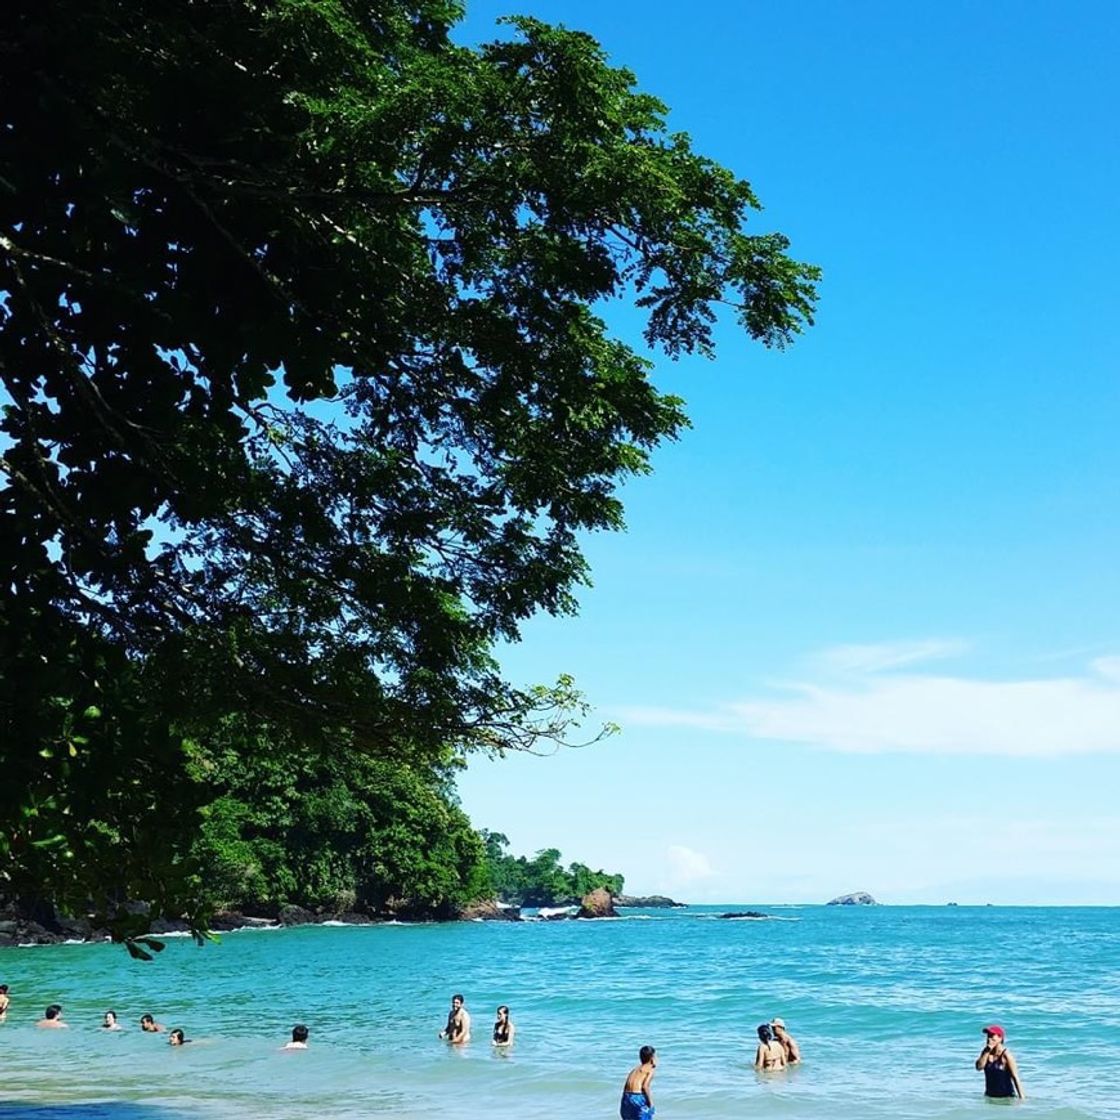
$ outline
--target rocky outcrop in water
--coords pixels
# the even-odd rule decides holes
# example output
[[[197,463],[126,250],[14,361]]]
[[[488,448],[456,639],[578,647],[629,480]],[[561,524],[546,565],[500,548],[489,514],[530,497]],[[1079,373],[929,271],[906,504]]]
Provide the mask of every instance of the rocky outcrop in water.
[[[717,916],[722,919],[765,919],[771,916],[757,911],[749,910],[741,912],[728,912]]]
[[[835,897],[826,904],[830,906],[841,905],[847,906],[858,905],[878,905],[875,899],[867,892],[855,892]]]
[[[495,899],[486,899],[477,901],[465,907],[459,914],[460,920],[505,921],[518,921],[522,920],[521,912],[519,907],[504,904]]]
[[[581,902],[577,918],[595,918],[618,917],[611,894],[603,888],[598,888],[585,895]]]
[[[631,908],[686,908],[686,904],[677,902],[666,896],[655,895],[649,896],[616,895],[613,900],[616,907]]]

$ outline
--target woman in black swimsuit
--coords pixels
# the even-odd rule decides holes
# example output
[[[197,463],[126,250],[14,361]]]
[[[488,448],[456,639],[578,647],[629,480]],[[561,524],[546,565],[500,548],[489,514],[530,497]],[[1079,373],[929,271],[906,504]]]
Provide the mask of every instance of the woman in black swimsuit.
[[[1018,1075],[1017,1065],[1014,1058],[1006,1048],[1004,1028],[996,1024],[983,1028],[986,1039],[985,1046],[976,1062],[976,1068],[985,1074],[985,1096],[995,1098],[1013,1098],[1026,1099]]]
[[[497,1019],[494,1025],[492,1038],[494,1046],[508,1046],[512,1044],[515,1030],[514,1026],[509,1017],[509,1010],[506,1005],[502,1005],[497,1008]]]

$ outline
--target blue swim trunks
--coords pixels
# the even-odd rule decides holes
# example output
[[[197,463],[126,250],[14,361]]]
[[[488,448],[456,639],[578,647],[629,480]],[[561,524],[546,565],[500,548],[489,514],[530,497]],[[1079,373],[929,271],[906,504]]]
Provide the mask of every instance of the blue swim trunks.
[[[619,1114],[622,1120],[653,1120],[655,1109],[647,1103],[644,1093],[631,1093],[623,1092],[621,1100]]]

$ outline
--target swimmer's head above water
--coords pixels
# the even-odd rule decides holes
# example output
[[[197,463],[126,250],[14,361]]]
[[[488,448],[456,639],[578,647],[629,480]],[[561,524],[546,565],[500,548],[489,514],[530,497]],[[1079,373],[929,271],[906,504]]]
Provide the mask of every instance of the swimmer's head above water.
[[[757,1028],[758,1037],[762,1043],[767,1044],[773,1041],[774,1035],[770,1024],[764,1023]]]

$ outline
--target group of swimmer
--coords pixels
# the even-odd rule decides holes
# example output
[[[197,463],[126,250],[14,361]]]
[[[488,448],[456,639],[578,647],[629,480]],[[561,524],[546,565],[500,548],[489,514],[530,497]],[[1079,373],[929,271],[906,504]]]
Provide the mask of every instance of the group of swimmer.
[[[982,1029],[986,1041],[974,1067],[984,1073],[986,1097],[1026,1099],[1015,1059],[1006,1046],[1006,1031],[998,1024],[990,1024]],[[619,1110],[620,1120],[652,1120],[655,1114],[651,1085],[658,1063],[655,1047],[641,1046],[637,1065],[629,1071],[624,1082]],[[758,1042],[753,1067],[760,1072],[776,1072],[801,1063],[801,1050],[782,1019],[775,1017],[757,1028]],[[454,993],[446,1023],[437,1036],[455,1047],[471,1041],[471,1019],[462,993]],[[514,1041],[515,1031],[508,1005],[498,1005],[490,1042],[497,1047],[510,1047]],[[167,1033],[170,1046],[181,1046],[191,1042],[179,1027],[169,1031],[150,1014],[143,1014],[139,1021],[140,1031],[147,1033]],[[66,1029],[69,1025],[63,1020],[61,1004],[49,1005],[36,1026],[43,1029]],[[307,1050],[310,1031],[305,1024],[293,1026],[291,1040],[282,1046],[281,1050]],[[100,1029],[106,1031],[124,1030],[112,1009],[104,1013]],[[10,1003],[9,986],[0,983],[0,1023],[6,1020]]]
[[[655,1113],[651,1088],[651,1083],[658,1064],[655,1048],[647,1045],[640,1048],[638,1064],[629,1071],[624,1082],[619,1109],[620,1120],[652,1120]],[[755,1055],[754,1066],[756,1070],[769,1072],[784,1069],[801,1061],[800,1048],[780,1017],[757,1027],[759,1042]]]
[[[452,997],[451,1006],[444,1029],[439,1032],[439,1037],[455,1045],[469,1043],[471,1036],[471,1019],[462,994],[457,993]],[[497,1009],[491,1040],[495,1046],[506,1047],[512,1045],[516,1028],[511,1020],[508,1006],[502,1004]],[[167,1033],[170,1046],[181,1046],[192,1042],[179,1027],[169,1031],[148,1012],[139,1018],[139,1029],[145,1033]],[[64,1019],[62,1005],[54,1002],[45,1009],[43,1017],[35,1024],[37,1028],[56,1030],[70,1028]],[[310,1030],[305,1024],[296,1024],[292,1029],[292,1039],[282,1046],[283,1050],[307,1049]],[[108,1033],[126,1030],[119,1021],[116,1012],[110,1009],[104,1013],[99,1029]],[[6,1021],[10,1002],[9,985],[0,984],[0,1022]]]
[[[1019,1077],[1017,1063],[1006,1045],[1006,1034],[1002,1025],[992,1024],[981,1029],[987,1040],[974,1066],[985,1074],[985,1097],[1027,1099]],[[651,1083],[658,1064],[655,1048],[647,1045],[639,1050],[639,1064],[630,1070],[624,1083],[619,1111],[621,1120],[653,1120],[655,1112],[651,1090]],[[785,1069],[802,1061],[797,1041],[787,1032],[783,1019],[775,1018],[757,1028],[759,1043],[756,1052],[754,1064],[756,1070],[767,1072]]]
[[[192,1042],[181,1028],[174,1028],[169,1031],[148,1012],[139,1018],[139,1028],[141,1032],[154,1034],[167,1033],[169,1046],[182,1046]],[[42,1018],[34,1025],[40,1029],[60,1030],[69,1029],[69,1024],[63,1019],[63,1007],[55,1002],[47,1007]],[[307,1049],[309,1030],[303,1023],[293,1027],[291,1040],[279,1048],[284,1050]],[[104,1013],[99,1029],[106,1032],[118,1032],[127,1029],[120,1023],[115,1010],[108,1010]],[[7,985],[0,985],[0,1022],[6,1021],[7,1011],[10,1004],[9,989]]]

